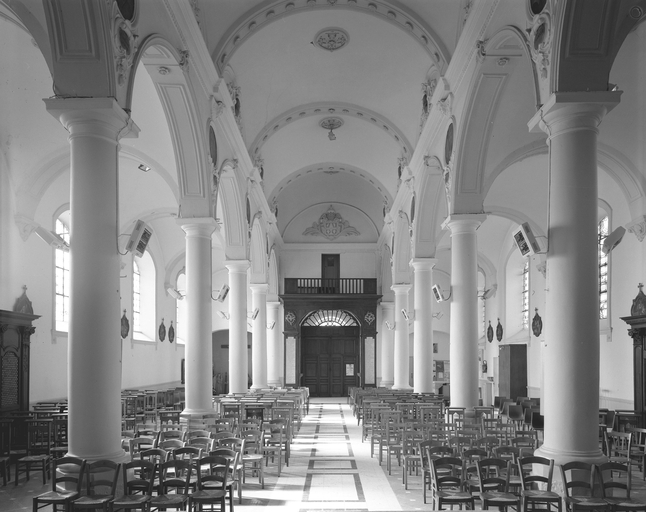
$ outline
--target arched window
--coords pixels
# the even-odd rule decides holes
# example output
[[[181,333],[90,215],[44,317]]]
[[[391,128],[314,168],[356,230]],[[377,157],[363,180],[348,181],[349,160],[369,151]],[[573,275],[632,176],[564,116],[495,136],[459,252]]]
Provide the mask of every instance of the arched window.
[[[602,250],[604,242],[609,234],[609,219],[608,215],[604,215],[598,225],[598,236],[599,278],[599,319],[608,319],[608,279],[609,277],[608,254],[604,254]]]
[[[187,300],[176,300],[176,321],[175,325],[176,335],[177,344],[185,344],[186,338]],[[182,296],[186,297],[186,284],[185,273],[183,272],[178,275],[177,280],[176,288]]]
[[[522,277],[522,296],[521,300],[522,306],[522,323],[523,329],[529,329],[529,260],[527,260],[523,266]]]
[[[156,276],[155,265],[148,251],[141,258],[137,257],[133,258],[132,291],[133,333],[134,338],[140,340],[154,341],[156,338]]]
[[[56,331],[67,332],[69,325],[69,305],[70,283],[70,256],[69,252],[58,248],[55,251],[55,315]],[[55,233],[69,244],[70,240],[70,213],[68,209],[60,215],[56,220],[55,225]]]

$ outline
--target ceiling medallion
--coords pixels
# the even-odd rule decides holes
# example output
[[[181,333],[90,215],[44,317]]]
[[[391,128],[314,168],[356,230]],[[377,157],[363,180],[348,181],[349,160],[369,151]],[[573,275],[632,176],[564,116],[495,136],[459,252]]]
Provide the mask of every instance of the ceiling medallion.
[[[348,44],[349,38],[347,32],[340,28],[325,28],[317,33],[314,39],[313,43],[317,46],[323,49],[331,52],[340,49]]]
[[[345,123],[341,118],[337,117],[326,117],[320,121],[319,125],[326,130],[329,130],[328,138],[332,141],[332,140],[336,140],[336,137],[332,130],[339,128]]]

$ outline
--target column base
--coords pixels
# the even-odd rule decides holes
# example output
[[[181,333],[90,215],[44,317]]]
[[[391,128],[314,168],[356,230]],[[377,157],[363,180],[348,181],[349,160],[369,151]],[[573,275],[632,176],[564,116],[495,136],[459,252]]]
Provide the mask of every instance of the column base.
[[[282,385],[280,379],[273,381],[268,381],[268,387],[274,388],[278,388],[282,387]]]
[[[385,380],[380,383],[380,387],[387,388],[392,388],[394,384],[394,381],[385,381]]]
[[[94,462],[98,460],[102,460],[107,459],[118,463],[129,462],[131,459],[130,455],[121,448],[118,450],[108,454],[92,455],[88,455],[78,454],[71,452],[67,452],[64,456],[78,457],[84,459],[89,463]],[[64,473],[66,471],[62,470],[60,471]]]
[[[266,389],[270,386],[267,384],[257,384],[259,385],[253,384],[250,389],[253,391],[261,389]]]
[[[209,423],[213,423],[215,419],[219,416],[213,409],[197,410],[192,410],[186,409],[180,413],[180,423],[182,430],[187,431],[187,430],[204,429]]]
[[[579,461],[596,464],[607,462],[607,457],[598,449],[592,452],[578,451],[559,451],[546,447],[544,444],[534,452],[535,455],[548,458],[554,460],[555,466],[574,461]]]
[[[413,389],[411,386],[407,385],[393,385],[392,388],[394,390],[408,391],[412,391]]]

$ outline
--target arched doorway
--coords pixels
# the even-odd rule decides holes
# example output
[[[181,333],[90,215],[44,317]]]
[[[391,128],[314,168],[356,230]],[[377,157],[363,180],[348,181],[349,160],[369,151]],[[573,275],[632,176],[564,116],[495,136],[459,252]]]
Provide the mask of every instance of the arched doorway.
[[[309,388],[310,396],[325,397],[347,396],[349,387],[357,385],[360,362],[360,326],[356,319],[348,312],[343,310],[317,310],[304,319],[301,328],[301,353],[302,385]]]

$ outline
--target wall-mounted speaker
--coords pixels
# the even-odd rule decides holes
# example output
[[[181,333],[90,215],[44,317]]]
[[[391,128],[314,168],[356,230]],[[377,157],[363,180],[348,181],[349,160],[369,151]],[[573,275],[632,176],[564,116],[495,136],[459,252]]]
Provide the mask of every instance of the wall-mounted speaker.
[[[70,247],[59,235],[42,227],[43,226],[38,226],[35,230],[36,235],[40,237],[44,241],[51,246],[68,252]]]
[[[223,284],[217,295],[214,299],[215,300],[219,302],[224,302],[229,292],[230,287],[227,284]]]
[[[608,235],[604,241],[602,248],[603,254],[607,254],[611,252],[622,240],[627,230],[622,226],[620,226]]]
[[[530,226],[526,221],[520,225],[513,233],[513,239],[520,252],[523,257],[527,257],[540,252],[540,248],[537,243]]]
[[[136,221],[134,229],[130,236],[125,248],[127,252],[135,252],[136,256],[142,257],[153,233],[153,231],[151,227],[140,219]]]

